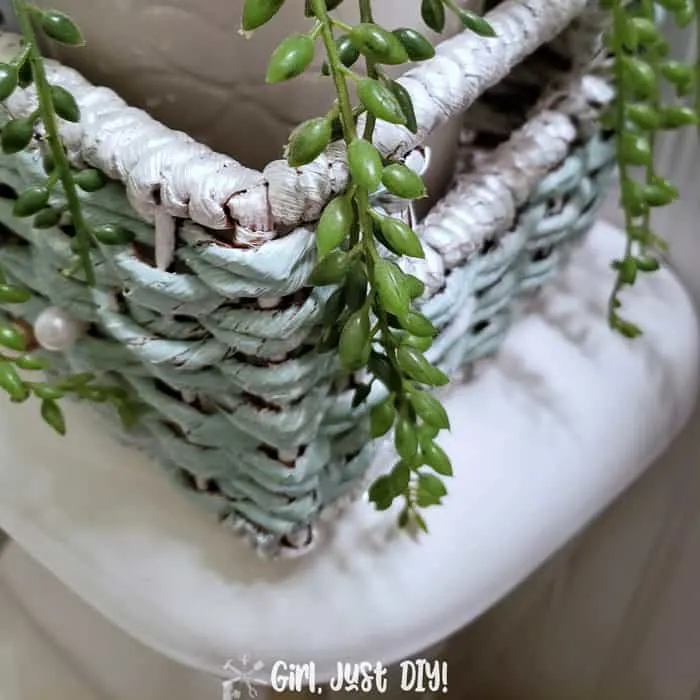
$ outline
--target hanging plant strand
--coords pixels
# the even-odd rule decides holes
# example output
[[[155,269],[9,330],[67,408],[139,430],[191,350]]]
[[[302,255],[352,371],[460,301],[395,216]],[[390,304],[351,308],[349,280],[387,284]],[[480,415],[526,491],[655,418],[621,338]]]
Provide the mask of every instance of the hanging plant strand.
[[[78,190],[93,192],[104,186],[106,179],[100,171],[89,169],[75,172],[71,169],[59,131],[59,119],[77,123],[80,119],[80,111],[74,97],[63,87],[50,84],[37,42],[36,27],[50,40],[73,46],[83,45],[81,30],[64,14],[54,10],[44,11],[22,0],[12,0],[22,36],[20,51],[10,63],[0,64],[0,101],[8,100],[18,87],[26,88],[34,84],[38,106],[29,116],[9,120],[3,127],[0,144],[4,153],[13,154],[34,148],[38,125],[43,125],[45,183],[19,192],[13,207],[13,215],[18,218],[32,218],[33,229],[40,230],[55,227],[64,219],[69,219],[76,233],[71,245],[78,258],[65,274],[72,275],[81,270],[87,285],[93,285],[95,281],[90,249],[99,244],[105,245],[124,244],[133,240],[133,235],[121,227],[107,224],[90,228],[83,213]],[[126,426],[133,426],[145,408],[122,387],[99,385],[94,374],[63,376],[52,382],[37,382],[26,379],[27,373],[51,370],[50,362],[44,357],[28,352],[31,332],[15,321],[0,320],[0,389],[5,391],[13,402],[23,402],[33,397],[40,401],[42,419],[60,434],[65,434],[66,426],[59,400],[67,396],[99,403],[109,402],[115,407]],[[21,305],[31,300],[31,291],[8,281],[6,273],[0,270],[0,305]]]
[[[654,166],[654,153],[657,133],[698,124],[697,97],[692,108],[682,101],[697,93],[696,68],[668,58],[669,46],[661,34],[655,21],[657,8],[671,13],[681,29],[698,20],[694,0],[643,0],[634,4],[621,0],[603,0],[602,7],[611,13],[611,28],[608,35],[608,47],[612,54],[616,96],[608,113],[604,117],[604,124],[616,133],[621,206],[624,212],[626,239],[624,255],[612,264],[617,274],[609,305],[608,316],[611,327],[630,339],[642,334],[642,329],[621,314],[622,304],[620,293],[624,288],[634,284],[638,276],[659,269],[659,261],[667,249],[666,242],[652,231],[652,209],[670,204],[680,195],[672,183],[657,173]],[[665,82],[673,90],[676,100],[670,105],[662,105],[662,89]]]
[[[397,498],[403,501],[398,523],[427,529],[419,509],[440,504],[447,491],[442,478],[453,474],[449,458],[435,440],[440,431],[449,428],[448,416],[440,401],[430,393],[431,388],[448,384],[448,377],[424,357],[437,331],[413,304],[424,293],[424,285],[415,277],[404,273],[394,260],[379,252],[384,249],[398,257],[425,257],[420,240],[412,228],[399,219],[380,214],[370,203],[371,195],[382,186],[401,199],[414,200],[427,195],[423,179],[403,163],[384,160],[371,141],[377,120],[403,125],[414,133],[418,128],[410,95],[400,84],[387,76],[383,68],[431,58],[435,50],[426,37],[411,28],[385,29],[374,22],[370,0],[359,0],[360,23],[353,27],[334,19],[329,12],[341,3],[329,0],[308,0],[304,14],[316,21],[307,34],[289,37],[274,51],[268,70],[268,82],[280,82],[303,74],[312,63],[318,38],[327,56],[322,72],[333,80],[337,104],[327,115],[305,122],[293,132],[286,152],[290,166],[298,167],[309,163],[327,148],[338,125],[347,146],[349,177],[347,189],[328,204],[317,225],[316,238],[319,261],[310,278],[312,284],[337,286],[327,306],[326,323],[318,346],[321,351],[337,350],[342,368],[350,375],[365,371],[369,380],[357,387],[352,404],[357,407],[366,402],[375,381],[384,384],[388,396],[370,411],[371,436],[378,439],[392,430],[399,461],[373,484],[368,494],[378,509],[388,509]],[[489,37],[495,33],[486,21],[446,0],[424,0],[422,7],[423,20],[433,31],[444,30],[446,12],[455,12],[467,28]],[[244,10],[243,31],[252,31],[273,18],[282,3],[271,0],[247,0]],[[354,109],[350,99],[349,83],[354,85],[361,109]],[[363,57],[366,73],[360,74],[352,68]],[[360,112],[366,120],[362,134],[358,132],[357,123]]]

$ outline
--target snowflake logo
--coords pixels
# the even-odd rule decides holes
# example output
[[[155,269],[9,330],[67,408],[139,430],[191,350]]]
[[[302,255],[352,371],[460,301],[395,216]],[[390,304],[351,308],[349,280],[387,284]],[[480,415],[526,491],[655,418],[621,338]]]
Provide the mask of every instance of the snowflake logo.
[[[258,672],[263,669],[265,664],[259,660],[255,662],[251,665],[249,655],[242,655],[240,658],[240,668],[235,664],[233,660],[228,660],[223,668],[225,672],[231,676],[222,682],[223,696],[222,700],[240,700],[242,696],[242,690],[246,689],[248,698],[256,698],[258,694],[255,684],[255,677]]]

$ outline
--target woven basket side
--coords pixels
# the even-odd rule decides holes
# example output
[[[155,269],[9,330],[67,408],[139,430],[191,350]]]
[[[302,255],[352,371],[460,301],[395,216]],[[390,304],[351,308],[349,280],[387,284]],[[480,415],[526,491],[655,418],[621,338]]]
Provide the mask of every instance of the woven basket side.
[[[291,213],[289,226],[266,207],[275,201],[274,182],[290,174],[282,160],[267,167],[266,175],[246,170],[150,120],[144,149],[143,114],[124,105],[110,91],[89,86],[76,73],[53,64],[50,76],[74,91],[86,115],[85,128],[65,127],[74,164],[101,163],[115,180],[104,191],[81,195],[90,222],[121,221],[136,234],[136,245],[105,248],[92,254],[99,283],[94,289],[61,274],[72,258],[70,225],[39,232],[11,215],[13,194],[44,179],[39,148],[0,160],[0,222],[6,225],[0,256],[10,276],[36,291],[31,303],[11,310],[30,323],[48,305],[59,305],[91,325],[89,334],[58,362],[73,370],[106,372],[133,389],[152,409],[138,429],[124,438],[153,452],[179,486],[266,554],[303,552],[313,543],[315,523],[361,491],[374,448],[367,438],[366,407],[352,408],[352,393],[366,376],[340,377],[335,354],[319,355],[313,351],[328,291],[308,288],[307,278],[315,262],[313,224],[330,193],[343,189],[346,179],[342,145],[296,173],[283,203]],[[537,48],[555,32],[550,28],[530,41],[532,58],[517,64],[499,84],[479,83],[487,89],[466,113],[461,170],[450,193],[418,227],[426,252],[425,260],[402,260],[400,264],[427,284],[420,308],[441,332],[427,357],[454,377],[497,347],[524,297],[551,277],[566,256],[566,248],[590,223],[610,160],[610,148],[594,134],[591,123],[610,95],[606,84],[570,61],[540,66]],[[537,19],[542,3],[508,1],[493,11],[515,33]],[[407,217],[406,204],[379,194],[376,207]],[[237,233],[232,240],[200,222],[223,219]],[[525,95],[515,116],[509,116],[502,92]],[[240,202],[249,203],[258,221],[233,221]],[[27,90],[11,106],[20,113],[31,108],[34,97]],[[424,168],[425,154],[419,147],[406,156],[414,169]],[[377,381],[369,397],[369,406],[382,399],[384,390]],[[556,19],[563,27],[570,18],[561,9]],[[514,62],[521,49],[510,48],[508,55]],[[531,89],[533,71],[539,78],[537,91]]]
[[[127,185],[131,204],[139,214],[159,227],[164,249],[172,238],[172,218],[188,218],[208,228],[223,231],[232,229],[237,243],[259,245],[274,236],[274,228],[292,227],[315,220],[329,198],[343,188],[346,178],[343,147],[334,146],[308,168],[290,169],[281,161],[272,162],[262,173],[243,167],[232,158],[214,153],[185,134],[168,129],[141,111],[129,107],[109,89],[93,87],[76,72],[52,63],[50,78],[74,92],[84,117],[81,125],[63,125],[63,136],[74,160],[88,163]],[[589,7],[586,0],[570,0],[553,3],[549,0],[510,0],[497,6],[488,16],[498,35],[488,41],[466,32],[440,44],[436,57],[406,74],[400,79],[413,97],[420,128],[416,138],[404,128],[380,123],[374,141],[387,154],[405,155],[443,122],[467,108],[488,88],[506,76],[523,58],[551,39]],[[11,113],[17,116],[29,114],[36,105],[32,90],[19,91],[7,102]]]

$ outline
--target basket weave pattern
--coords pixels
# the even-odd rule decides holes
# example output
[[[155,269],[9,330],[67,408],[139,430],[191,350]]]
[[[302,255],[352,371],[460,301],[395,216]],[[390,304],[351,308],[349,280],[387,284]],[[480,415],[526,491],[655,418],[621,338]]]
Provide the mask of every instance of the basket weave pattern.
[[[315,263],[313,225],[329,198],[343,189],[347,180],[343,147],[337,144],[311,165],[295,170],[278,160],[258,174],[131,109],[110,91],[89,85],[75,71],[51,63],[50,80],[73,91],[84,115],[81,125],[64,125],[62,133],[75,167],[97,166],[113,179],[106,189],[82,197],[85,213],[93,223],[119,222],[136,234],[136,245],[101,249],[93,257],[98,283],[93,289],[60,273],[72,261],[70,225],[42,231],[11,215],[13,193],[44,181],[39,149],[0,159],[0,261],[12,278],[34,290],[35,298],[12,313],[31,323],[46,306],[60,306],[90,325],[90,332],[59,361],[72,370],[106,373],[133,389],[152,409],[124,439],[151,451],[186,492],[266,555],[304,553],[315,541],[314,523],[362,491],[375,448],[367,441],[367,406],[352,409],[353,386],[362,377],[341,377],[335,354],[317,354],[313,348],[329,289],[312,289],[305,283]],[[464,112],[465,122],[459,164],[452,189],[417,227],[427,253],[424,260],[400,260],[401,267],[426,283],[420,309],[441,331],[426,357],[456,378],[476,360],[495,351],[523,301],[554,274],[591,223],[612,166],[612,148],[595,127],[595,117],[611,97],[607,83],[598,76],[600,17],[579,0],[563,3],[512,1],[498,5],[488,17],[499,37],[489,43],[466,34],[440,45],[437,57],[401,79],[413,97],[420,126],[418,137],[401,128],[381,123],[375,141],[385,154],[400,154],[419,172],[428,164],[419,140],[455,113]],[[30,91],[21,91],[8,102],[13,117],[30,113],[36,100]],[[374,205],[398,216],[411,217],[407,204],[377,193]],[[367,405],[383,399],[383,387],[375,383]]]

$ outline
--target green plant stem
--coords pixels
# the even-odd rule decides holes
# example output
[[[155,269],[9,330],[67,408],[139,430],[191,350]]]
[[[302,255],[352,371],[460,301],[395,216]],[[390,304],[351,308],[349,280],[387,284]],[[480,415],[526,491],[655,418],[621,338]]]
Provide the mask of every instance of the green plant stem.
[[[657,49],[654,46],[651,50],[650,63],[657,77],[657,84],[659,84],[661,74],[659,66],[659,58]],[[655,14],[653,0],[643,0],[642,4],[646,17],[653,22]],[[652,159],[648,167],[646,168],[645,179],[647,185],[653,184],[655,172],[653,165],[653,155]],[[651,217],[651,207],[647,207],[643,215],[643,225],[645,231],[650,231]],[[650,130],[648,134],[650,149],[654,154],[656,145],[656,134],[655,130]],[[658,112],[660,108],[661,104],[658,89],[651,102],[654,109]],[[641,248],[645,250],[647,247],[646,240],[641,243]]]
[[[316,17],[320,24],[320,31],[327,57],[330,73],[335,85],[338,102],[339,114],[343,129],[344,138],[347,144],[350,144],[356,135],[354,122],[352,116],[353,111],[342,65],[334,39],[331,20],[326,7],[325,0],[312,0],[312,6]]]
[[[373,18],[371,6],[371,0],[359,0],[360,14],[362,22],[373,23]],[[367,113],[364,133],[363,138],[371,142],[376,122],[375,118],[372,114]],[[379,73],[375,64],[366,58],[366,67],[368,77],[375,79],[379,78]]]
[[[623,66],[621,58],[624,54],[623,39],[623,34],[625,18],[622,0],[614,0],[612,10],[613,29],[614,71],[618,91],[615,101],[615,126],[618,133],[622,133],[625,127],[626,120],[625,113],[625,99],[622,93],[624,83]],[[618,271],[608,303],[608,321],[612,328],[616,327],[618,317],[616,309],[619,293],[623,285],[622,271]],[[623,260],[632,257],[633,238],[632,234],[634,223],[628,210],[623,205],[626,236],[626,242]],[[618,149],[617,154],[617,162],[621,195],[624,191],[624,184],[629,181],[627,166]]]
[[[332,32],[333,23],[327,12],[325,0],[312,0],[313,8],[317,18],[321,24],[321,35],[327,55],[329,70],[336,88],[339,112],[345,142],[349,145],[358,138],[347,86],[348,72],[340,60]],[[375,266],[379,258],[373,231],[374,223],[372,218],[369,197],[370,193],[365,189],[354,182],[350,190],[356,205],[360,232],[360,238],[358,242],[362,249],[369,280],[373,279]],[[397,357],[397,349],[387,315],[378,302],[373,304],[377,319],[372,332],[378,333],[380,342],[390,363],[398,373],[402,374]],[[372,22],[371,0],[359,0],[361,18],[362,22]],[[372,115],[366,113],[366,121],[363,138],[371,143],[376,121]],[[409,484],[409,489],[404,495],[407,511],[415,515],[415,490]],[[375,79],[379,77],[379,71],[374,63],[367,58],[366,65],[368,76]],[[400,400],[401,405],[406,405],[406,400]],[[374,295],[371,291],[370,297],[374,301]]]
[[[50,88],[41,54],[39,50],[34,29],[32,24],[31,9],[25,0],[13,0],[13,5],[27,48],[38,98],[40,116],[46,132],[46,137],[54,159],[55,166],[62,184],[79,244],[78,252],[88,285],[92,286],[96,283],[90,254],[91,241],[89,231],[83,215],[77,190],[72,178],[70,166],[61,141]]]

